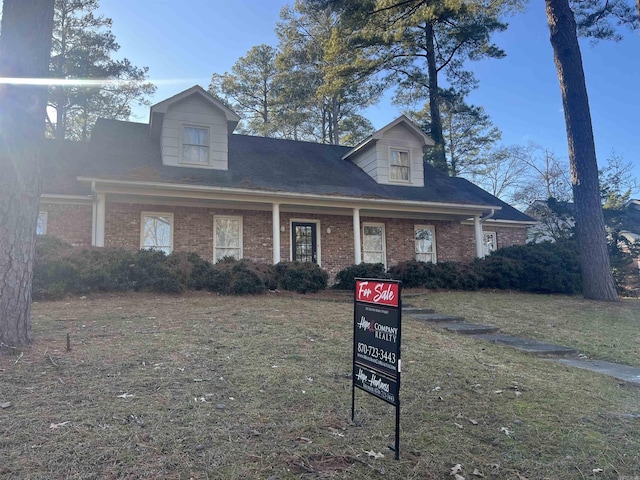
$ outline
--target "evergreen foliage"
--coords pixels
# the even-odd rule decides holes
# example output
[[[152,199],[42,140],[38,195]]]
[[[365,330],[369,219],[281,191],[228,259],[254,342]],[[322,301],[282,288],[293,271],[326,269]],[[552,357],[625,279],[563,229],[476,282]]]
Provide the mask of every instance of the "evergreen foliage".
[[[383,279],[388,277],[383,264],[379,263],[374,264],[370,263],[361,263],[361,264],[349,266],[337,273],[335,279],[334,289],[347,290],[355,290],[355,278],[372,278]]]
[[[96,13],[99,8],[99,0],[55,0],[54,23],[50,68],[50,76],[56,79],[75,80],[72,84],[55,84],[50,88],[48,104],[55,110],[55,118],[46,117],[48,134],[57,139],[88,140],[93,126],[97,118],[128,120],[135,105],[148,105],[147,96],[155,92],[156,87],[147,80],[148,67],[136,67],[127,59],[116,60],[112,57],[120,48],[111,30],[112,20]]]
[[[314,293],[327,287],[328,274],[317,265],[309,262],[293,262],[285,261],[279,263],[275,266],[278,282],[278,286],[284,290],[293,291],[300,293]]]
[[[306,0],[308,4],[321,8],[331,5],[337,13],[342,23],[349,26],[355,35],[344,37],[333,46],[336,51],[357,51],[359,55],[356,61],[336,65],[333,69],[335,77],[348,78],[382,74],[389,85],[396,86],[396,101],[410,106],[428,99],[429,119],[427,130],[435,142],[435,146],[426,152],[426,160],[446,173],[450,170],[446,157],[441,110],[443,106],[442,88],[445,76],[452,90],[463,97],[476,86],[477,82],[472,72],[465,68],[466,61],[484,58],[502,58],[505,54],[498,46],[491,42],[491,34],[505,29],[506,25],[500,17],[520,7],[520,1],[501,1],[490,3],[475,1],[460,2],[413,0],[345,0],[334,2],[323,0]]]
[[[53,237],[43,236],[38,237],[34,267],[33,296],[39,299],[60,298],[69,294],[85,294],[98,292],[145,291],[164,293],[181,293],[187,290],[206,290],[227,295],[259,294],[277,288],[303,293],[317,292],[327,287],[328,274],[315,264],[300,262],[282,262],[276,266],[258,263],[247,259],[237,260],[232,257],[225,257],[214,265],[194,253],[176,252],[167,255],[161,250],[145,250],[129,251],[119,248],[79,248],[73,247]]]

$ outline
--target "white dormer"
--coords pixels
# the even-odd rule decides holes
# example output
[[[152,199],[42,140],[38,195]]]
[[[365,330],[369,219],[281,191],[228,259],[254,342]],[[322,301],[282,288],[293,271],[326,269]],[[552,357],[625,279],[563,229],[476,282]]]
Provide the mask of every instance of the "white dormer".
[[[374,133],[347,153],[343,158],[356,164],[380,184],[423,187],[424,183],[423,152],[423,146],[434,146],[433,140],[408,118],[403,115]]]
[[[197,168],[202,168],[228,170],[228,135],[232,133],[241,118],[222,103],[210,95],[201,86],[195,86],[151,107],[150,122],[150,136],[160,142],[162,155],[162,163],[166,165]]]

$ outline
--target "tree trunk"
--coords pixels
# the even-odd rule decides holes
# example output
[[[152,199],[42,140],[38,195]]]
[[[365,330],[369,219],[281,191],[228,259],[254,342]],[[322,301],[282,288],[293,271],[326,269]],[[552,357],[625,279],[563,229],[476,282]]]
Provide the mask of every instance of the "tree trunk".
[[[431,155],[432,161],[434,166],[447,174],[448,169],[445,152],[445,148],[440,111],[440,99],[438,83],[438,76],[437,63],[435,51],[435,39],[433,25],[427,22],[425,26],[425,39],[428,75],[429,89],[429,101],[431,121],[431,136],[435,143],[432,148]]]
[[[16,83],[3,85],[0,91],[0,198],[0,353],[10,352],[30,343],[32,338],[30,317],[32,270],[41,181],[42,157],[46,109],[47,87],[23,85]],[[3,0],[2,34],[0,38],[0,76],[19,78],[44,78],[48,76],[48,71],[53,21],[54,0]]]
[[[585,298],[613,301],[618,299],[609,261],[605,227],[599,193],[598,171],[590,112],[581,54],[576,33],[576,25],[573,13],[567,0],[545,0],[551,42],[561,90],[565,119],[574,198],[576,230],[580,251],[580,258],[583,281],[583,294]]]

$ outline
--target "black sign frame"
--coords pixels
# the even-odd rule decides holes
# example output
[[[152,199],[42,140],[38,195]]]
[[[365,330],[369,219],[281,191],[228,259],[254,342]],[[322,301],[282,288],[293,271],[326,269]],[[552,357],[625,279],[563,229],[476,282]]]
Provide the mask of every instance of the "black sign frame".
[[[356,278],[356,288],[354,294],[354,321],[352,391],[352,422],[355,417],[355,389],[360,389],[394,406],[396,411],[395,420],[395,459],[399,460],[400,397],[401,371],[401,333],[402,319],[401,282],[396,280]]]

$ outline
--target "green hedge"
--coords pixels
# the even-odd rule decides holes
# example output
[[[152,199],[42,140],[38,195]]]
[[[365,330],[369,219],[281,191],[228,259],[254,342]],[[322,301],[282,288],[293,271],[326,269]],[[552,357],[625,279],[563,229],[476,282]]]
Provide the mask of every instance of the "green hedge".
[[[191,289],[236,295],[257,294],[278,288],[302,293],[316,292],[327,287],[328,274],[316,265],[303,262],[282,262],[275,266],[257,263],[246,259],[225,258],[214,265],[193,253],[173,253],[169,255],[157,250],[130,251],[114,248],[75,248],[54,238],[45,236],[38,237],[34,265],[33,298],[58,298],[67,294],[84,294],[92,292],[143,291],[178,293]],[[480,288],[509,289],[540,293],[559,293],[572,294],[581,292],[581,279],[576,242],[564,242],[532,244],[501,249],[484,259],[478,259],[468,264],[445,262],[435,264],[413,261],[404,262],[392,267],[386,273],[383,264],[359,264],[345,268],[336,275],[334,289],[355,289],[355,278],[393,278],[402,281],[405,288],[416,288],[475,290]]]
[[[571,241],[564,242],[531,244],[500,249],[484,259],[477,259],[468,264],[453,262],[429,263],[414,261],[406,261],[390,267],[386,275],[381,265],[374,268],[367,264],[350,266],[336,275],[336,288],[355,289],[354,277],[381,278],[391,278],[402,281],[404,288],[454,289],[458,290],[497,289],[509,289],[539,293],[557,293],[572,294],[581,292],[582,284],[576,243]]]
[[[68,294],[85,294],[93,292],[148,291],[167,293],[181,293],[189,289],[204,290],[230,295],[258,294],[278,288],[304,293],[317,291],[327,287],[328,274],[314,264],[283,262],[277,266],[262,264],[245,259],[225,258],[214,264],[203,259],[194,253],[173,253],[168,255],[158,250],[147,250],[129,251],[117,248],[75,248],[55,238],[43,236],[37,239],[34,263],[33,294],[34,299],[59,298]]]
[[[279,288],[300,293],[314,293],[327,287],[328,278],[328,274],[317,265],[309,262],[292,262],[284,261],[279,263],[275,267]]]
[[[538,293],[556,293],[573,294],[582,292],[582,283],[577,242],[570,240],[551,243],[547,242],[508,247],[498,250],[486,259],[476,261],[477,269],[485,280],[484,286],[488,288],[496,288],[492,285],[503,283],[508,284],[507,288]],[[486,268],[493,263],[492,268]]]
[[[342,270],[336,275],[333,287],[334,289],[347,290],[355,290],[355,278],[374,278],[383,279],[388,277],[383,264],[379,263],[374,264],[370,263],[362,263],[357,265],[352,265]]]

